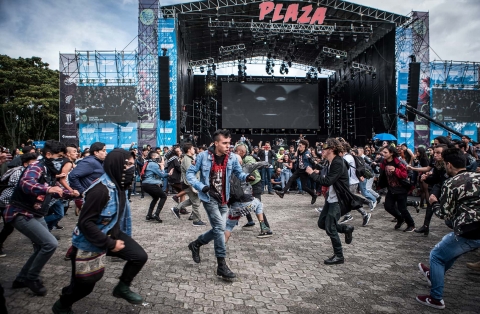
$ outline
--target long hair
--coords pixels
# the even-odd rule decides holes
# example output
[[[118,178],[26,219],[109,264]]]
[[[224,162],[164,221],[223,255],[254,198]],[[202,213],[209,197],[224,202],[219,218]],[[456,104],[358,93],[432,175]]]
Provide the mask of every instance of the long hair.
[[[383,147],[382,150],[387,149],[392,156],[394,158],[398,158],[399,156],[397,149],[395,147],[388,145],[390,146]]]
[[[328,138],[325,143],[327,144],[327,147],[332,148],[335,155],[339,155],[339,154],[344,152],[344,147],[340,141],[338,139],[334,138]]]

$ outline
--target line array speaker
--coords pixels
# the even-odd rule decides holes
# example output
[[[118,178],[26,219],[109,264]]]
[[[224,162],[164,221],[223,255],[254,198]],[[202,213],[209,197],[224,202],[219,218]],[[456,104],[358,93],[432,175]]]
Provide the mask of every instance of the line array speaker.
[[[170,87],[169,64],[169,56],[158,56],[158,71],[159,75],[158,80],[159,104],[160,120],[164,121],[168,121],[171,119],[170,110]]]
[[[411,62],[409,65],[408,83],[407,98],[407,105],[412,107],[418,110],[419,85],[420,81],[420,63],[416,62]],[[414,121],[416,116],[415,114],[407,110],[407,115],[408,121]]]

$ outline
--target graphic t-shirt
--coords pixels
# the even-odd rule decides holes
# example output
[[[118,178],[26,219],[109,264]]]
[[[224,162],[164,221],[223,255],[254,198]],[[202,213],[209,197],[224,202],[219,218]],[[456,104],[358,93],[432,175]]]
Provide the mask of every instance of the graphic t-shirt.
[[[210,186],[209,195],[215,199],[219,204],[227,204],[225,189],[226,183],[226,166],[228,159],[227,155],[218,156],[213,153],[214,159],[210,173],[210,179],[209,177]]]

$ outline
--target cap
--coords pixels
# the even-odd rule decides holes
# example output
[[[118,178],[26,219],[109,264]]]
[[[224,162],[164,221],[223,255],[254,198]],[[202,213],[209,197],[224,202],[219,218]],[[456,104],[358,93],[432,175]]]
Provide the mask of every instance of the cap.
[[[230,148],[234,148],[234,145],[230,145]]]
[[[279,150],[280,151],[284,150],[284,148],[282,147],[280,147]]]

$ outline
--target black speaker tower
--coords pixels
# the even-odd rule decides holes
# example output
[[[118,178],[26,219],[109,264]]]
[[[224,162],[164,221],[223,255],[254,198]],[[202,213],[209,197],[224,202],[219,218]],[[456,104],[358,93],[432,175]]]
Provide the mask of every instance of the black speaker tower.
[[[170,87],[169,89],[170,84],[169,79],[170,79],[169,74],[169,56],[158,56],[158,71],[159,75],[158,80],[159,102],[160,120],[164,121],[168,121],[171,119],[170,110]]]
[[[407,105],[414,108],[418,110],[419,87],[420,81],[420,63],[416,62],[410,62],[409,65],[408,83],[407,100]],[[407,115],[408,121],[415,121],[416,114],[412,112],[407,110]]]

